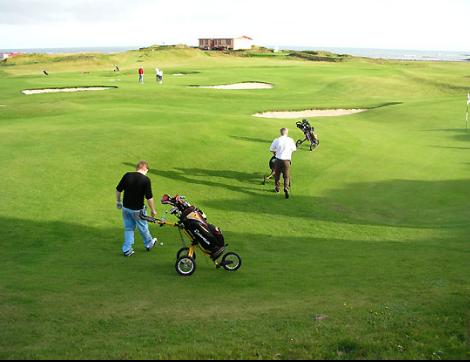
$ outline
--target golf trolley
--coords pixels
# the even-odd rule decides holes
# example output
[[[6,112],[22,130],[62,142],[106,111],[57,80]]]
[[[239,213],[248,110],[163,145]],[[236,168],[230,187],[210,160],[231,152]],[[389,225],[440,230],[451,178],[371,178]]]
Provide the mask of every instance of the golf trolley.
[[[267,181],[273,178],[275,173],[275,167],[276,157],[274,156],[269,160],[269,164],[270,174],[264,176],[263,185],[265,185]]]
[[[178,228],[183,246],[177,253],[177,260],[175,266],[177,273],[182,276],[190,276],[196,271],[196,250],[198,249],[204,254],[210,257],[217,269],[222,268],[230,272],[234,272],[241,268],[242,261],[239,255],[233,252],[225,253],[228,246],[225,242],[221,230],[217,227],[207,222],[207,218],[203,211],[190,204],[186,201],[184,196],[178,196],[172,197],[168,195],[164,195],[161,201],[162,204],[174,206],[169,213],[176,216],[179,222],[173,223],[169,222],[164,218],[159,219],[146,216],[141,214],[141,219],[163,226],[172,226]],[[189,246],[186,245],[185,235],[190,242]]]
[[[307,119],[304,119],[301,123],[299,120],[296,124],[297,128],[299,128],[303,132],[305,136],[305,140],[298,140],[296,143],[297,148],[301,148],[300,147],[303,143],[307,141],[310,142],[310,151],[312,151],[318,147],[320,143],[320,142],[317,135],[315,134],[314,127],[312,127]]]

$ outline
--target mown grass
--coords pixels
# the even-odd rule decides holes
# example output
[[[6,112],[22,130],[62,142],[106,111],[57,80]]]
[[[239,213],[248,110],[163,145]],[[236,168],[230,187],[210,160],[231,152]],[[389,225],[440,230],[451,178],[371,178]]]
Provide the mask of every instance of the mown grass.
[[[194,50],[165,48],[94,57],[26,56],[0,66],[0,116],[0,164],[1,180],[0,236],[3,259],[0,274],[0,358],[92,358],[141,359],[145,358],[350,359],[468,359],[470,310],[469,257],[470,135],[464,129],[465,87],[469,87],[470,64],[388,62],[354,59],[340,63],[310,62],[291,59],[235,56]],[[114,188],[120,177],[142,158],[149,160],[155,195],[180,193],[205,210],[209,220],[223,229],[231,248],[243,255],[243,269],[234,274],[217,271],[201,256],[195,276],[181,280],[174,271],[174,256],[179,246],[176,230],[155,228],[154,232],[166,245],[147,254],[137,240],[135,257],[126,260],[119,255],[122,231],[119,212],[114,209]],[[285,201],[260,184],[269,158],[269,145],[281,126],[290,126],[293,138],[301,137],[292,120],[257,119],[250,115],[259,111],[326,108],[372,108],[367,112],[351,116],[313,120],[322,142],[315,154],[300,149],[294,159],[292,199]],[[21,95],[22,89],[95,85],[116,85],[118,89],[93,93]],[[189,88],[193,84],[211,85],[254,80],[274,83],[273,90],[229,91]],[[167,75],[164,86],[155,85],[153,68],[162,67]],[[137,69],[142,63],[148,72],[145,85],[137,84]],[[122,72],[113,72],[114,64],[119,64]],[[41,75],[47,67],[50,77]]]

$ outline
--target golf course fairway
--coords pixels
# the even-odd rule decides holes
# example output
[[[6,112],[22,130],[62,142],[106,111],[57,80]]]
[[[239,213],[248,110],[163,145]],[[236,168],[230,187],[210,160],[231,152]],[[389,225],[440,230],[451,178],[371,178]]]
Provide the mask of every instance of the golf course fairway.
[[[219,359],[469,359],[470,301],[470,132],[465,132],[465,104],[470,82],[470,63],[416,62],[386,61],[349,58],[336,62],[307,61],[283,54],[229,54],[168,47],[114,54],[48,55],[21,55],[0,64],[0,244],[2,259],[0,269],[0,359]],[[150,228],[163,244],[148,253],[136,234],[135,255],[126,259],[120,254],[123,236],[122,216],[115,206],[115,188],[122,175],[142,159],[148,161],[156,201],[165,193],[183,195],[207,214],[209,221],[222,229],[230,248],[243,257],[243,266],[236,274],[216,269],[208,258],[198,254],[196,273],[187,279],[177,276],[174,257],[181,244],[176,228]],[[262,185],[263,175],[268,173],[269,147],[281,127],[288,127],[295,141],[303,136],[293,120],[255,118],[255,113],[314,109],[369,109],[365,112],[346,116],[310,119],[322,143],[313,153],[305,145],[294,154],[291,199],[273,193],[273,184]],[[108,91],[23,95],[23,89],[90,87],[118,87]],[[222,90],[193,87],[256,82],[273,84],[273,89]],[[163,85],[155,83],[154,68],[162,68],[167,75]],[[146,69],[145,84],[138,84],[138,69],[142,65]],[[159,216],[169,209],[158,204]],[[122,71],[112,72],[116,63]]]

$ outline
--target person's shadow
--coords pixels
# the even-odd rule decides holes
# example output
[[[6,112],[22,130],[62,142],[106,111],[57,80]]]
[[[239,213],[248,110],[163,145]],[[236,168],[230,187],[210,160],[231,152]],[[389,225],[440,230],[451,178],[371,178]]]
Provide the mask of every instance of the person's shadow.
[[[240,136],[229,136],[232,138],[237,140],[249,142],[266,144],[268,148],[272,141],[272,140],[265,139],[259,138],[250,137]]]
[[[263,173],[252,173],[230,170],[211,170],[196,168],[176,168],[172,170],[160,170],[150,169],[149,173],[158,177],[163,177],[170,180],[186,183],[190,186],[195,184],[210,187],[224,188],[232,191],[245,193],[255,195],[259,188],[255,188],[254,185],[261,185],[261,182],[263,178]],[[125,162],[124,165],[133,167],[136,165]],[[221,179],[229,180],[229,182],[218,181]],[[246,185],[253,185],[252,188]]]

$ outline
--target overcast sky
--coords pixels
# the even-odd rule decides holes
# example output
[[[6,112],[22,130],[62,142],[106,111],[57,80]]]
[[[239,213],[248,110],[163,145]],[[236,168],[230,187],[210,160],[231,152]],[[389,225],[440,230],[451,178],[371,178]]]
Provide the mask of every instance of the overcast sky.
[[[153,44],[185,43],[195,46],[198,37],[247,35],[253,37],[257,45],[275,45],[399,49],[470,51],[469,31],[470,27],[470,0],[215,0],[0,0],[0,48],[27,48],[101,46],[145,46]]]

